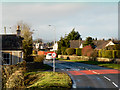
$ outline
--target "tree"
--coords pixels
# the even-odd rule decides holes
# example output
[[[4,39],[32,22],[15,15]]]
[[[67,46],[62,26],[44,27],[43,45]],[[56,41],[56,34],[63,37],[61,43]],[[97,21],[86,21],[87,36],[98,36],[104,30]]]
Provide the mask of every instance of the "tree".
[[[71,32],[66,36],[66,34],[64,38],[62,36],[58,42],[58,49],[59,53],[62,52],[60,53],[64,52],[65,47],[66,48],[69,48],[70,46],[70,40],[81,40],[81,36],[80,38],[81,34],[80,36],[79,32],[76,32],[75,29],[74,27]],[[64,47],[64,49],[61,48]]]
[[[80,36],[79,32],[76,32],[74,27],[71,32],[68,34],[67,39],[70,40],[79,40],[81,35]]]
[[[28,59],[32,53],[33,48],[32,45],[33,42],[32,37],[32,32],[30,30],[30,26],[27,24],[22,22],[18,22],[18,24],[21,28],[21,37],[25,38],[24,39],[22,43],[23,44],[23,48],[24,56],[23,54],[24,60],[28,61]]]
[[[70,40],[80,40],[81,39],[80,35],[81,36],[78,31],[77,33],[75,30],[75,28],[71,29],[73,30],[67,35],[69,36],[65,36],[67,37],[63,40],[65,40],[65,44],[68,49],[70,46]]]
[[[96,45],[94,45],[92,37],[87,37],[85,42],[83,43],[83,47],[90,45],[94,50],[95,46]]]

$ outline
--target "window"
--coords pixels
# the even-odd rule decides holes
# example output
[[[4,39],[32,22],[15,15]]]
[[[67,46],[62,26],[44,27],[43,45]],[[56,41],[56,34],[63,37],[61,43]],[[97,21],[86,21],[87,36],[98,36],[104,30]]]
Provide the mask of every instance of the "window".
[[[2,53],[3,60],[3,64],[10,64],[10,54],[8,53]]]

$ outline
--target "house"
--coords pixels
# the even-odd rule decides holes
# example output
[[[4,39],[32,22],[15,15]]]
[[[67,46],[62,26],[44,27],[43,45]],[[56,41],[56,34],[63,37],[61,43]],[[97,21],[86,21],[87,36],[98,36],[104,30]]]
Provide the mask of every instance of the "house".
[[[2,64],[5,65],[13,65],[18,63],[19,62],[23,61],[23,54],[22,41],[23,39],[20,35],[21,29],[20,31],[20,26],[18,26],[16,32],[17,30],[17,34],[4,34],[0,35],[0,40],[2,44],[1,45],[0,51],[2,54]]]
[[[86,41],[78,40],[70,40],[70,48],[83,48],[83,43]]]
[[[93,41],[96,48],[94,49],[98,49],[96,50],[102,49],[106,47],[111,45],[120,44],[120,41],[110,40],[111,41],[107,40],[95,40]],[[76,40],[70,40],[70,48],[83,48],[83,43],[86,41]]]

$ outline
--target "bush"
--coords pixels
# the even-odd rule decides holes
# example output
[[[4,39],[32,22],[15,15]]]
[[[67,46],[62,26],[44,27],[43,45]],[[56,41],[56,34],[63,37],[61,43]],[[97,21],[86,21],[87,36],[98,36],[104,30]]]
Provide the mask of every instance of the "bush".
[[[75,49],[73,48],[68,48],[67,47],[66,52],[68,55],[72,55],[75,54]]]
[[[27,62],[33,62],[34,59],[33,56],[29,56],[24,60]]]
[[[113,58],[113,54],[112,50],[106,50],[105,53],[105,57],[108,58]]]
[[[66,55],[67,54],[66,51],[66,47],[62,47],[61,50],[62,55]]]
[[[115,50],[115,58],[120,58],[120,50]]]
[[[82,49],[78,48],[76,48],[76,54],[77,56],[81,56],[82,54]]]
[[[90,55],[90,56],[94,58],[98,57],[98,51],[97,50],[93,50]]]
[[[39,55],[34,58],[34,62],[43,62],[44,59],[44,55]]]
[[[101,53],[102,53],[102,57],[105,58],[106,58],[106,54],[105,51],[107,50],[102,50]]]
[[[59,48],[57,51],[57,55],[61,55],[61,50]]]
[[[102,50],[99,50],[98,53],[98,57],[102,57]]]
[[[120,58],[120,50],[99,50],[99,57],[108,58]]]
[[[33,54],[37,54],[37,51],[33,50],[32,52]]]
[[[13,88],[11,89],[15,88],[13,89],[18,88],[24,88],[24,76],[22,72],[22,70],[16,70],[18,71],[14,71],[16,72],[12,74],[9,78],[6,83],[6,88]]]
[[[90,58],[90,56],[93,51],[92,47],[89,45],[90,46],[85,46],[82,50],[82,55],[85,56],[89,56]]]

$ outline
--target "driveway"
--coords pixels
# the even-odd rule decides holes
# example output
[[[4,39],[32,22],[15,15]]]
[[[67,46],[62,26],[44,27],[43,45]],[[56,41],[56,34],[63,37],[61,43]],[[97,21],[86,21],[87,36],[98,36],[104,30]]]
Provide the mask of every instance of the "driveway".
[[[119,83],[120,85],[119,81],[120,83],[120,71],[114,69],[110,69],[102,67],[98,67],[100,66],[86,64],[74,62],[69,62],[56,60],[56,71],[59,71],[67,73],[71,78],[73,81],[73,86],[71,87],[76,88],[77,88],[81,89],[79,88],[90,89],[109,89],[114,90],[112,89],[116,90],[120,90],[119,87],[120,89]],[[44,63],[49,65],[52,66],[53,66],[52,63],[52,61],[49,61],[45,60]]]

